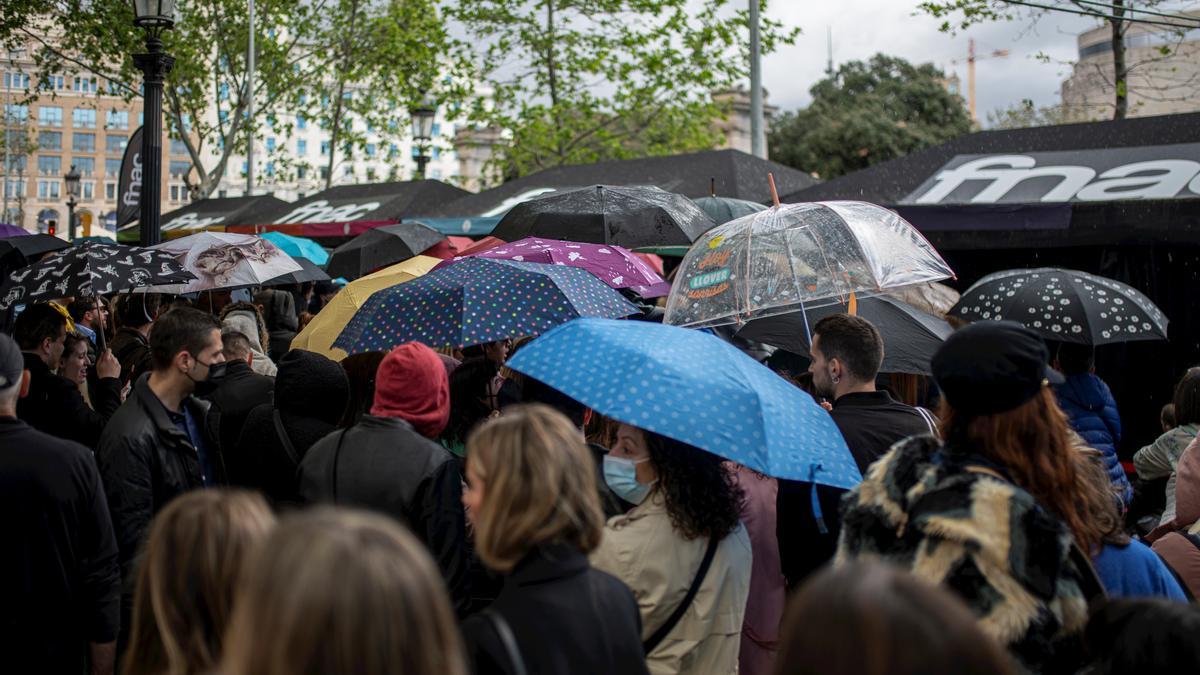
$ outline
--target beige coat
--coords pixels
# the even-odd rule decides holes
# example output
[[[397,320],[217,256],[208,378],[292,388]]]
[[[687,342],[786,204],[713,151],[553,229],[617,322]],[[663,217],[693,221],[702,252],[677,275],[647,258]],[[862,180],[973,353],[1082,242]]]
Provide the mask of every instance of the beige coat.
[[[656,492],[644,503],[625,515],[612,518],[607,524],[601,544],[592,555],[592,565],[617,577],[630,587],[639,605],[642,619],[643,639],[649,638],[667,619],[683,599],[702,561],[707,545],[705,539],[685,540],[672,525],[661,496]],[[693,602],[676,626],[648,657],[647,664],[652,675],[694,674],[701,675],[720,675],[736,673],[745,607],[749,591],[752,556],[749,538],[745,526],[740,525],[719,544],[708,573]]]

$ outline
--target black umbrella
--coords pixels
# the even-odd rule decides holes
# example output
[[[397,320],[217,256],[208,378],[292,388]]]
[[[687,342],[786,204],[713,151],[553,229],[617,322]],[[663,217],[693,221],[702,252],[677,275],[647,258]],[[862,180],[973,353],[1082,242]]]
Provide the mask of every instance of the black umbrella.
[[[0,309],[6,309],[14,305],[73,296],[95,296],[135,287],[156,284],[185,283],[194,279],[194,275],[184,270],[172,254],[162,251],[117,245],[86,243],[48,257],[34,264],[9,273],[0,288]]]
[[[507,241],[515,241],[527,237],[536,237],[621,246],[628,248],[667,245],[687,245],[716,224],[695,203],[683,196],[651,187],[626,187],[598,185],[564,192],[558,192],[524,202],[513,207],[496,226],[491,235]]]
[[[14,269],[27,265],[41,255],[51,252],[62,250],[71,246],[68,242],[54,236],[43,234],[33,234],[26,236],[11,237],[0,239],[0,263],[9,268]]]
[[[717,224],[721,224],[767,209],[766,205],[746,200],[711,196],[693,199],[697,206]]]
[[[1167,339],[1168,319],[1144,294],[1128,285],[1103,277],[1075,270],[1052,268],[1003,270],[984,277],[965,292],[949,314],[968,320],[1014,320],[1051,340],[1092,345],[1134,341]]]
[[[953,329],[946,321],[926,313],[888,296],[873,296],[857,300],[857,315],[871,322],[881,333],[884,343],[884,358],[880,372],[922,374],[930,374],[930,359]],[[848,311],[844,305],[835,304],[751,320],[736,333],[738,337],[775,346],[797,354],[809,355],[808,333],[815,323],[826,316]],[[808,326],[804,325],[807,314]]]
[[[370,229],[333,250],[325,269],[330,276],[355,279],[382,267],[400,262],[419,254],[444,239],[444,235],[419,222],[407,222]]]
[[[292,257],[301,266],[301,270],[285,274],[266,281],[262,286],[277,286],[330,280],[330,276],[309,259],[301,257]]]

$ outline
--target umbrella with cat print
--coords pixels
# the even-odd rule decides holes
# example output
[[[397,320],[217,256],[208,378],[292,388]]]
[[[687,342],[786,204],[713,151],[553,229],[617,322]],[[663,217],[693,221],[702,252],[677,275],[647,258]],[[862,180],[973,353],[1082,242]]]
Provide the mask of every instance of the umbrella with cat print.
[[[182,268],[173,255],[167,252],[136,247],[88,242],[65,250],[31,265],[9,273],[0,288],[0,311],[16,305],[68,297],[93,297],[135,287],[159,284],[184,283],[194,279],[194,275]]]

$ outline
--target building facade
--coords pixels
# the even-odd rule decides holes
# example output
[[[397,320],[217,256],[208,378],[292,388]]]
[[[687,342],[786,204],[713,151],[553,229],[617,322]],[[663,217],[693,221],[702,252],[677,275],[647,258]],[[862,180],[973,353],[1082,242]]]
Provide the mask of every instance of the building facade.
[[[130,137],[142,122],[142,100],[136,97],[128,101],[113,92],[117,89],[97,75],[82,73],[56,75],[40,80],[33,42],[24,48],[0,52],[0,101],[3,105],[0,123],[3,129],[3,205],[0,209],[0,221],[18,225],[31,232],[54,233],[65,238],[68,232],[65,176],[73,165],[81,176],[80,193],[75,209],[80,235],[114,232],[117,204],[117,184],[122,158]],[[164,134],[163,149],[162,205],[164,211],[186,204],[188,197],[185,182],[191,167],[181,143],[171,143]]]
[[[1127,83],[1128,97],[1128,116],[1136,117],[1200,111],[1200,28],[1181,33],[1162,26],[1135,24],[1129,27],[1125,36],[1126,56],[1129,72]],[[1106,24],[1078,36],[1078,59],[1073,68],[1073,74],[1061,84],[1062,103],[1070,118],[1075,121],[1104,120],[1112,117],[1115,93],[1111,28]],[[1200,7],[1182,13],[1200,19]]]

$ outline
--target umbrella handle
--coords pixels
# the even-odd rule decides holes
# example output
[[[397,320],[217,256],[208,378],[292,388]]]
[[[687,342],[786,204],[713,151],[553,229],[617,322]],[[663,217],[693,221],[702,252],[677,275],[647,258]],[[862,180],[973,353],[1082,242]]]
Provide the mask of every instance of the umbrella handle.
[[[98,324],[95,332],[97,341],[97,354],[101,354],[105,351],[106,347],[105,327],[101,299],[97,294],[94,298]]]

